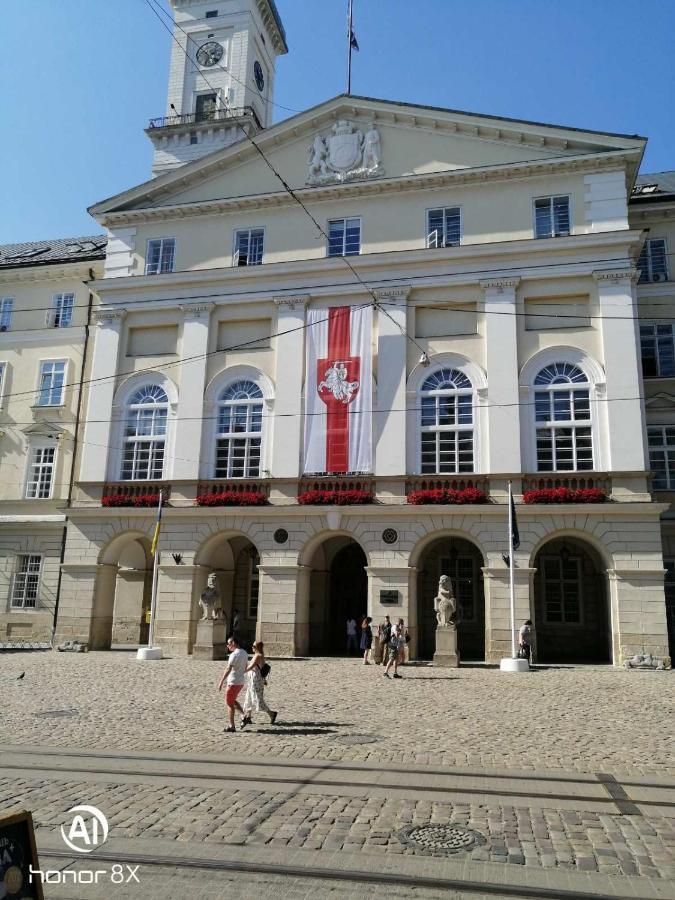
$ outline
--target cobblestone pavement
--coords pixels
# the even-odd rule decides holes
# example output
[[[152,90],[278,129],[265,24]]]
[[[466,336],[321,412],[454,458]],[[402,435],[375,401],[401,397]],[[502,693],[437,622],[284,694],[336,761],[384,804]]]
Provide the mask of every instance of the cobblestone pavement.
[[[437,669],[407,665],[402,680],[383,679],[381,667],[340,659],[275,660],[267,696],[271,706],[280,711],[278,726],[270,727],[262,713],[256,716],[259,724],[248,734],[225,735],[225,707],[216,687],[223,663],[184,659],[140,663],[128,652],[73,654],[45,653],[0,653],[0,690],[3,698],[0,729],[5,741],[69,747],[168,750],[187,752],[245,752],[254,744],[256,755],[480,767],[545,769],[556,768],[576,771],[675,775],[675,752],[670,723],[675,720],[675,676],[669,672],[636,672],[599,667],[540,669],[526,675],[513,675],[486,668]],[[348,743],[354,733],[376,737],[372,743]]]
[[[675,880],[675,820],[656,816],[644,817],[507,806],[490,803],[449,803],[426,800],[347,797],[245,790],[175,787],[31,778],[5,778],[0,778],[0,798],[13,798],[20,806],[32,810],[35,824],[55,831],[70,822],[69,809],[85,800],[103,810],[115,835],[127,838],[161,838],[184,842],[202,842],[220,844],[359,851],[369,854],[428,855],[401,842],[400,833],[403,826],[444,823],[472,828],[486,838],[486,843],[471,851],[471,860],[519,865],[597,872],[607,875],[639,875]]]

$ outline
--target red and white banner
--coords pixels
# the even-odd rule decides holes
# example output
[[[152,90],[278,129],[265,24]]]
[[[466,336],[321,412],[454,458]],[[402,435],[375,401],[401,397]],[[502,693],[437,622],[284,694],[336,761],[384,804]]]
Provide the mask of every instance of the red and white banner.
[[[305,448],[304,473],[372,472],[372,356],[371,339],[372,307],[339,306],[326,309],[310,309],[307,314],[307,377],[305,395]]]

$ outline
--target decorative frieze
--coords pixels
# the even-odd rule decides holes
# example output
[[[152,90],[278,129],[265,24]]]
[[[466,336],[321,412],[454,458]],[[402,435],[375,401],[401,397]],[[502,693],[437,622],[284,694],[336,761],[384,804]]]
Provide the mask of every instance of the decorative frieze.
[[[617,284],[627,281],[631,283],[637,282],[639,275],[637,268],[621,268],[619,269],[596,270],[592,273],[594,279],[600,284],[606,283]]]
[[[120,328],[128,310],[124,308],[116,309],[96,309],[92,311],[92,318],[94,323],[99,327],[104,328],[109,327]]]
[[[275,304],[280,310],[287,309],[292,311],[296,309],[296,307],[303,308],[309,302],[311,298],[309,294],[297,294],[277,297],[273,298]]]

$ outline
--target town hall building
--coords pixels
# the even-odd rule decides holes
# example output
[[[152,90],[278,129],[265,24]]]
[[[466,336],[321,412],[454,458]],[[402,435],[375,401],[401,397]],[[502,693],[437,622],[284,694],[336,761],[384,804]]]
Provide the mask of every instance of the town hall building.
[[[657,312],[672,295],[666,246],[673,246],[674,180],[637,175],[647,139],[342,94],[277,124],[271,124],[276,58],[289,48],[274,0],[172,0],[176,18],[166,116],[152,120],[147,132],[155,149],[152,179],[93,206],[89,212],[108,233],[105,261],[88,285],[96,299],[63,557],[55,640],[79,638],[97,649],[146,641],[153,559],[150,551],[159,493],[163,499],[155,638],[166,653],[190,654],[195,644],[201,594],[213,572],[229,624],[237,610],[242,636],[262,638],[270,655],[322,655],[343,651],[347,617],[403,618],[409,627],[411,658],[430,659],[434,650],[434,599],[440,574],[450,575],[458,605],[458,642],[461,659],[493,662],[510,653],[507,485],[514,486],[520,543],[514,554],[517,620],[533,619],[535,661],[621,664],[636,652],[669,657],[675,638],[670,597],[675,541],[669,506],[675,483],[675,376],[672,325],[659,324]]]

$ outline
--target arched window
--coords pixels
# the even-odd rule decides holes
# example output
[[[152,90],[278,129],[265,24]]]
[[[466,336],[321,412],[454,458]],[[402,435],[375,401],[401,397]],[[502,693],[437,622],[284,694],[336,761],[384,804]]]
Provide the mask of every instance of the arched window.
[[[461,473],[474,472],[473,386],[468,377],[458,369],[444,368],[429,375],[420,388],[421,414],[421,474]]]
[[[251,380],[240,380],[228,386],[222,393],[219,400],[216,442],[216,453],[214,478],[246,478],[259,477],[260,472],[263,408],[263,391]]]
[[[125,480],[144,480],[159,479],[163,476],[168,410],[168,396],[158,384],[148,384],[135,391],[127,402],[125,411],[123,459],[121,477]]]
[[[548,365],[539,372],[534,381],[537,457],[537,471],[573,471],[593,469],[593,448],[589,392],[590,388],[587,376],[579,367],[567,362],[556,362]]]

